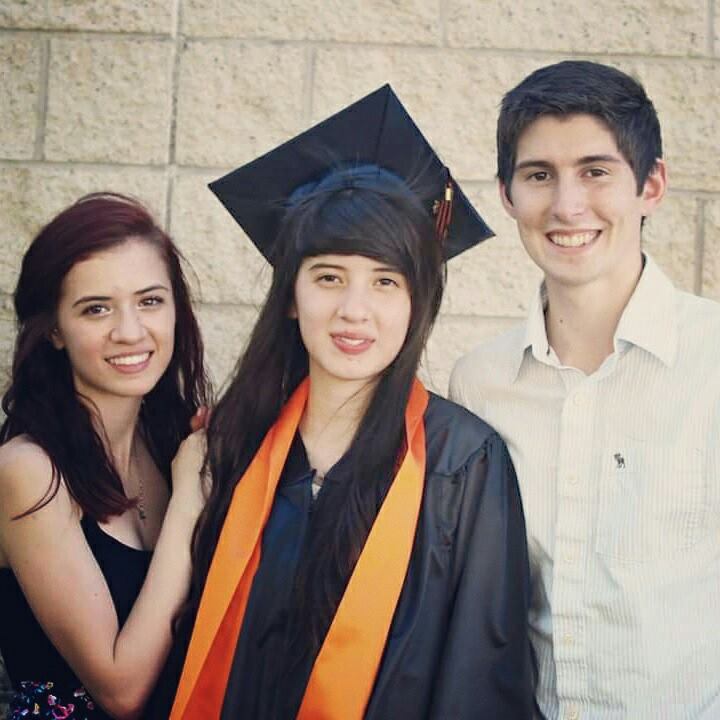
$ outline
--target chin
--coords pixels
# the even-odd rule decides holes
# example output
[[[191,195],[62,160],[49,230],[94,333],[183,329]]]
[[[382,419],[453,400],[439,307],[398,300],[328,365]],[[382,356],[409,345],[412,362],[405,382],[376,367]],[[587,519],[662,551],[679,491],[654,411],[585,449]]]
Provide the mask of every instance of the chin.
[[[119,397],[132,398],[142,398],[150,393],[156,386],[160,378],[152,380],[143,379],[136,382],[128,383],[123,386],[116,386],[111,389],[109,394],[114,394]]]

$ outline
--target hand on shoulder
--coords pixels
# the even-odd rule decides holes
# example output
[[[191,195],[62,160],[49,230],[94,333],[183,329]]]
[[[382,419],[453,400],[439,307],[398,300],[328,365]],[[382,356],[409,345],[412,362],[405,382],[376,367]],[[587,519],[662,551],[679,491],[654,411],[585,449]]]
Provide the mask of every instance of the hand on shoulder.
[[[204,471],[204,463],[207,450],[206,430],[199,429],[189,435],[180,445],[172,463],[172,481],[173,489],[171,504],[175,507],[181,506],[184,511],[196,516],[204,507],[207,496],[207,481]]]

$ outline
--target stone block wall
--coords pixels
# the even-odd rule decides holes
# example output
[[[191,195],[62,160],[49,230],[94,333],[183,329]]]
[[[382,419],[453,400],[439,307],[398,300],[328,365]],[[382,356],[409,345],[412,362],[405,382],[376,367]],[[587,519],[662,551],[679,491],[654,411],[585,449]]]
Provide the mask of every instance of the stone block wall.
[[[11,295],[24,248],[41,225],[64,206],[85,192],[110,188],[143,198],[175,237],[195,270],[199,314],[207,341],[209,362],[218,383],[227,375],[246,338],[270,275],[262,261],[205,186],[207,182],[270,148],[387,81],[391,84],[499,236],[450,263],[446,300],[425,360],[425,375],[442,393],[455,358],[485,337],[503,330],[523,315],[539,275],[522,250],[512,224],[504,215],[494,187],[494,124],[501,95],[535,67],[570,57],[598,59],[639,75],[655,102],[662,121],[671,192],[645,230],[646,245],[681,287],[720,300],[720,0],[572,0],[493,2],[489,0],[41,0],[3,0],[0,4],[0,368],[7,368],[13,337]]]

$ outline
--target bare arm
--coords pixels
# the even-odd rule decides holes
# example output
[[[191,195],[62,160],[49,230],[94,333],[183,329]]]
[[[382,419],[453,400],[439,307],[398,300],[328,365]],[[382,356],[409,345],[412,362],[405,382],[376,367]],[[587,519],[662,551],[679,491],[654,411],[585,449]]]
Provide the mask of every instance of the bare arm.
[[[112,599],[101,571],[86,541],[80,523],[80,514],[64,485],[49,505],[20,520],[11,519],[33,505],[49,486],[52,466],[42,450],[27,441],[14,441],[0,450],[0,546],[6,563],[12,568],[36,618],[50,639],[96,701],[117,719],[138,717],[161,669],[171,643],[171,621],[187,592],[190,575],[190,537],[203,502],[199,474],[205,440],[196,433],[185,442],[173,466],[174,489],[146,580],[125,625],[120,630]]]

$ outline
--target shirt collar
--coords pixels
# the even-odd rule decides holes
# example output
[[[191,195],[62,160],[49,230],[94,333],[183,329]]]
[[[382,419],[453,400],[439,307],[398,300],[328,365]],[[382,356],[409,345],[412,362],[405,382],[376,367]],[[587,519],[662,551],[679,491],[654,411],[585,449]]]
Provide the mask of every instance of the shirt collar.
[[[515,382],[519,374],[527,350],[531,349],[536,358],[541,360],[549,355],[550,348],[547,337],[545,325],[545,308],[547,301],[545,286],[543,281],[536,290],[526,321],[524,334],[518,336],[521,342],[514,352],[508,367],[511,381]]]
[[[677,349],[678,335],[676,303],[676,289],[650,256],[644,254],[644,267],[637,285],[622,315],[615,334],[616,349],[618,340],[633,344],[652,354],[667,366],[671,366],[675,360]],[[552,353],[548,340],[545,323],[545,311],[548,295],[543,281],[537,289],[530,307],[520,345],[516,350],[509,368],[513,382],[517,379],[528,348],[537,360],[547,363]]]
[[[615,340],[625,341],[642,348],[656,357],[667,366],[672,366],[676,359],[678,340],[678,323],[676,297],[677,292],[671,281],[661,270],[649,255],[644,255],[645,265],[637,286],[622,315],[615,334]]]

